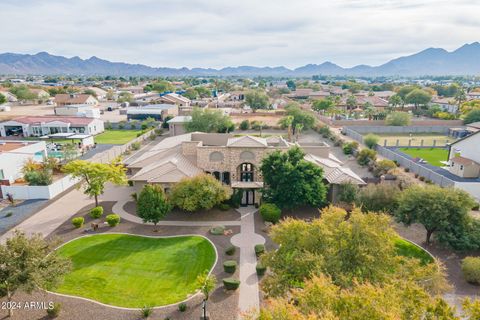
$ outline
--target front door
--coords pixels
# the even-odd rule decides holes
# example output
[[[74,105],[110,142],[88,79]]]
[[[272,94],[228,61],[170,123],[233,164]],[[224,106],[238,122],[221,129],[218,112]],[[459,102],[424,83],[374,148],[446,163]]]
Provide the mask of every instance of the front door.
[[[243,192],[243,194],[241,204],[243,206],[254,205],[255,201],[255,195],[254,190],[249,189],[245,189]]]

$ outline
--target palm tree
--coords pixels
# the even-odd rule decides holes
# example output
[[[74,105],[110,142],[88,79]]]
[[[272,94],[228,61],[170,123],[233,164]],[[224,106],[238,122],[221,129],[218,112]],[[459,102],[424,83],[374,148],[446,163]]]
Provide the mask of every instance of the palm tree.
[[[281,126],[286,127],[288,130],[288,139],[291,143],[292,133],[292,125],[294,118],[294,117],[290,115],[281,119],[280,122]]]
[[[301,131],[304,127],[304,125],[300,123],[297,123],[295,127],[295,135],[296,137],[295,139],[298,143],[300,133]]]
[[[365,116],[367,116],[370,121],[372,118],[376,113],[376,109],[374,107],[370,102],[366,102],[364,105],[364,110]]]

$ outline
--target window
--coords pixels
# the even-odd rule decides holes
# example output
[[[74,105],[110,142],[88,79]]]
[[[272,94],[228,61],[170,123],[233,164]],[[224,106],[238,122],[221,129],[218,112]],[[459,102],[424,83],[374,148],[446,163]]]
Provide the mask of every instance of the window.
[[[463,170],[464,168],[464,166],[462,165],[460,165],[460,170]]]
[[[254,172],[253,165],[250,163],[244,163],[240,165],[240,181],[247,182],[253,182],[254,178]]]

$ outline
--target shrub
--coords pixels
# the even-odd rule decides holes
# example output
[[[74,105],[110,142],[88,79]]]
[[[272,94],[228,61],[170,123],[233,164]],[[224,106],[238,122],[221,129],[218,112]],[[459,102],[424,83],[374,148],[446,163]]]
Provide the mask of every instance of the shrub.
[[[13,214],[13,212],[9,211],[7,213],[6,211],[5,217],[11,217]]]
[[[140,311],[140,313],[141,317],[145,319],[149,318],[152,314],[153,312],[153,308],[148,306],[144,306]]]
[[[103,214],[103,207],[99,206],[96,207],[90,210],[89,214],[91,218],[96,219],[100,218]]]
[[[344,182],[340,184],[339,183],[338,199],[340,202],[344,202],[345,203],[350,204],[354,203],[357,197],[358,191],[358,187],[357,185],[350,182]]]
[[[408,173],[410,170],[407,166],[405,169],[404,167],[404,171]]]
[[[383,159],[385,160],[381,160],[376,163],[373,171],[375,177],[379,177],[383,175],[388,173],[391,170],[395,168],[396,168],[396,164],[392,161],[387,159]]]
[[[126,122],[124,121],[120,121],[118,124],[118,128],[120,129],[124,129],[125,127]]]
[[[358,142],[354,141],[352,142],[350,142],[343,144],[343,150],[344,154],[353,154],[354,151],[357,150],[359,145]]]
[[[318,130],[319,134],[320,134],[325,138],[327,138],[331,136],[331,131],[329,127],[325,125],[326,126],[322,126],[318,128]]]
[[[466,281],[473,284],[480,284],[480,257],[467,257],[462,260],[461,267],[463,275]]]
[[[237,262],[233,260],[228,260],[223,263],[224,271],[227,273],[235,273],[237,265]]]
[[[84,222],[84,218],[82,217],[76,217],[71,220],[72,223],[75,228],[79,228],[83,226]]]
[[[271,203],[263,203],[260,207],[259,211],[264,221],[273,222],[271,223],[276,223],[280,220],[281,214],[281,209],[276,206],[275,204]]]
[[[156,139],[156,135],[154,134],[153,134],[149,136],[149,139],[153,141]]]
[[[367,212],[382,212],[393,213],[397,209],[398,205],[398,199],[401,193],[400,189],[397,186],[389,184],[385,184],[369,184],[362,188],[360,188],[355,202],[357,206],[361,207],[362,211]]]
[[[214,235],[222,235],[224,234],[225,228],[224,226],[214,226],[216,227],[212,227],[209,232]]]
[[[110,214],[106,216],[106,221],[110,227],[114,227],[118,225],[120,222],[120,216],[116,214]]]
[[[249,120],[245,119],[247,120],[243,120],[239,125],[239,129],[244,130],[248,130],[250,128],[250,124]]]
[[[61,309],[61,304],[59,303],[54,303],[52,307],[47,309],[46,311],[49,318],[55,318],[59,316]]]
[[[185,312],[187,309],[187,304],[185,303],[180,303],[178,306],[178,310],[181,312]]]
[[[387,116],[385,122],[387,125],[392,126],[405,126],[409,125],[411,120],[411,116],[408,113],[404,112],[393,112]]]
[[[138,194],[135,192],[131,194],[132,199],[136,202],[138,197]]]
[[[374,134],[371,134],[371,133],[364,136],[363,141],[366,146],[370,149],[374,149],[375,147],[378,143],[380,139],[380,137]]]
[[[236,247],[232,245],[225,249],[225,254],[230,256],[234,255],[236,251]]]
[[[256,246],[255,244],[254,250],[255,248],[255,253],[257,257],[261,255],[265,252],[265,246],[262,244],[257,244]]]
[[[47,170],[40,170],[38,171],[29,171],[24,174],[24,179],[28,182],[29,186],[43,186],[50,185],[52,182],[52,173]]]
[[[240,207],[243,194],[243,191],[239,189],[234,189],[230,198],[228,201],[231,206],[235,208],[239,208]]]
[[[128,180],[128,184],[129,186],[133,186],[134,184],[135,183],[131,180]]]
[[[376,151],[375,151],[371,149],[364,149],[360,151],[357,156],[357,163],[363,166],[367,165],[371,162],[376,160],[376,155],[377,155]]]
[[[139,142],[135,142],[131,144],[131,149],[134,150],[139,150],[141,147],[141,143]]]
[[[263,276],[265,274],[267,267],[260,262],[258,264],[257,262],[256,268],[256,272],[258,276]]]
[[[417,178],[419,177],[419,174],[417,173],[415,173],[414,177]]]
[[[164,130],[163,132],[163,129],[159,128],[155,128],[157,129],[154,129],[155,135],[159,136],[163,134]],[[168,129],[168,125],[167,123],[167,127]]]
[[[478,211],[480,207],[480,204],[478,203],[476,203],[472,208],[471,210],[476,211]]]
[[[218,208],[223,211],[226,211],[230,209],[230,205],[226,203],[222,203],[218,205]]]
[[[240,285],[240,281],[236,279],[232,278],[224,278],[223,281],[224,287],[228,290],[234,290],[238,289],[239,285]]]
[[[424,181],[425,179],[425,177],[421,176],[419,178],[420,181]]]

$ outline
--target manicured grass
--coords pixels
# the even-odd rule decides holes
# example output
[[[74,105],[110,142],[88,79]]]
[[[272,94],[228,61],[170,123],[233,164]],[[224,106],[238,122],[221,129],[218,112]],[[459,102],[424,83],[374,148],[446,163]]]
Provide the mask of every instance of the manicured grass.
[[[440,162],[442,161],[446,161],[448,157],[448,150],[440,148],[400,148],[400,152],[401,151],[407,154],[413,158],[422,158],[430,164],[434,166],[441,167],[445,165]]]
[[[395,246],[397,253],[397,255],[402,256],[413,258],[417,258],[418,259],[425,265],[433,262],[432,258],[427,252],[422,249],[403,239],[400,238],[395,241]]]
[[[124,144],[137,137],[137,134],[141,132],[141,130],[106,130],[106,131],[94,137],[95,141],[99,144]]]
[[[185,299],[196,290],[195,285],[196,277],[201,273],[212,268],[215,262],[216,256],[215,250],[211,243],[203,237],[195,236],[183,236],[168,238],[151,238],[133,235],[115,234],[102,234],[79,238],[66,244],[58,249],[59,255],[71,258],[73,265],[73,269],[65,278],[63,283],[55,291],[60,293],[92,299],[103,303],[121,307],[140,308],[144,306],[159,306],[175,303]]]

